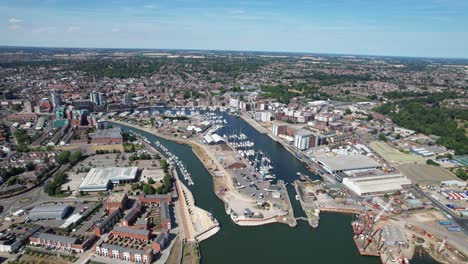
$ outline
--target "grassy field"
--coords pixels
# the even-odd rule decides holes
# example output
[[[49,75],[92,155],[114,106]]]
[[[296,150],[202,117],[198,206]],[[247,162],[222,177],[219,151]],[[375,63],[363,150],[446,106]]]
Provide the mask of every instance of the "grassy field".
[[[178,264],[178,259],[179,251],[181,246],[181,242],[179,238],[177,237],[174,245],[171,250],[170,254],[167,260],[166,264]]]
[[[402,152],[388,145],[387,143],[378,141],[372,141],[369,145],[372,150],[376,152],[387,161],[390,162],[399,164],[406,163],[412,163],[425,164],[425,160],[421,157],[415,154]]]
[[[442,181],[453,180],[460,180],[456,176],[447,170],[441,167],[431,165],[423,164],[402,164],[397,166],[398,170],[405,176],[407,177],[414,183],[425,185],[432,184],[438,184]]]

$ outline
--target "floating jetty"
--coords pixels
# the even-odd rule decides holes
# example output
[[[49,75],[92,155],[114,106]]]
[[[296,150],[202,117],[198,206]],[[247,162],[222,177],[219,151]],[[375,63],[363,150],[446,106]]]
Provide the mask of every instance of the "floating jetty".
[[[168,158],[168,162],[175,167],[176,167],[181,171],[182,175],[184,178],[188,183],[188,185],[194,185],[194,183],[191,177],[191,175],[187,170],[184,165],[179,159],[179,157],[173,154],[164,146],[158,141],[157,142],[156,140],[155,145],[163,151],[164,155]]]
[[[184,165],[179,159],[179,157],[170,152],[167,148],[158,141],[154,142],[154,145],[162,151],[159,151],[167,160],[170,165],[172,165],[177,168],[181,171],[182,175],[189,185],[194,185],[194,183],[191,177],[191,175],[187,170]],[[137,137],[141,139],[150,146],[152,147],[152,146],[149,140],[145,137],[140,134],[133,131],[134,130],[129,130],[129,132],[133,134]]]

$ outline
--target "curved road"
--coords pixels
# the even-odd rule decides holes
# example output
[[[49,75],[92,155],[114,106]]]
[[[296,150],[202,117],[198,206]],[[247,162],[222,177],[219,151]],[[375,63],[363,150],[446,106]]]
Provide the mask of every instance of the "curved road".
[[[435,206],[445,213],[450,216],[452,221],[458,224],[464,230],[465,234],[467,234],[468,236],[468,218],[464,218],[459,216],[452,212],[452,211],[439,201],[434,198],[430,195],[425,192],[418,187],[416,186],[412,186],[415,191],[429,199]]]

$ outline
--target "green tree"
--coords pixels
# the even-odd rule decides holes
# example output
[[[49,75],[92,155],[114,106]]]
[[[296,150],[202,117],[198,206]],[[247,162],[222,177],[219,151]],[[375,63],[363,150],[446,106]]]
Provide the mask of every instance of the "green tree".
[[[74,165],[82,159],[82,152],[80,150],[76,150],[78,151],[74,151],[71,155],[70,153],[69,160],[72,165]]]
[[[27,171],[32,171],[36,168],[35,167],[34,163],[30,162],[28,162],[27,161],[26,166]]]
[[[137,183],[132,183],[131,186],[131,190],[134,191],[138,189],[139,189],[139,184]]]
[[[353,113],[352,112],[351,109],[347,108],[345,111],[345,115],[349,115]]]
[[[148,178],[148,184],[153,184],[156,182],[151,178],[152,177]]]
[[[461,169],[457,169],[455,173],[457,176],[458,177],[463,180],[468,180],[468,175],[465,170]]]
[[[12,176],[14,177],[9,178],[6,183],[9,187],[10,186],[13,185],[17,183],[17,176]]]
[[[155,194],[156,191],[153,186],[149,185],[150,184],[145,184],[143,187],[143,192],[146,194]]]
[[[62,165],[68,163],[69,161],[70,155],[70,151],[65,151],[61,152],[56,158],[56,161],[60,164]]]
[[[438,166],[440,166],[440,164],[431,159],[429,159],[425,162],[429,165]]]
[[[387,137],[382,133],[381,132],[378,136],[378,139],[383,141],[387,141]]]
[[[160,165],[164,172],[167,173],[168,171],[168,165],[169,167],[167,160],[163,159],[160,160]]]

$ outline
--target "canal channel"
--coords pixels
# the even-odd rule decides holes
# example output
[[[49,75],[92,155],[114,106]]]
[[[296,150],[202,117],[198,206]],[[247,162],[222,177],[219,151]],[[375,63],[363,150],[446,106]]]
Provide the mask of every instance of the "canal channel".
[[[212,177],[199,160],[188,145],[181,144],[161,138],[146,132],[125,126],[121,126],[124,131],[132,130],[146,137],[156,147],[154,142],[159,141],[171,152],[179,157],[192,176],[195,185],[189,187],[195,198],[197,206],[211,212],[220,223],[221,229],[215,236],[200,243],[202,263],[206,264],[269,263],[346,263],[353,264],[380,263],[379,258],[364,257],[360,255],[352,240],[351,215],[328,213],[321,213],[319,227],[315,229],[311,228],[306,221],[298,221],[298,225],[292,228],[284,224],[272,224],[256,227],[243,227],[236,225],[226,213],[223,202],[216,196],[213,187]],[[298,202],[294,199],[295,195],[294,188],[290,185],[297,177],[296,172],[306,173],[313,179],[319,179],[280,144],[274,141],[269,137],[260,133],[242,119],[224,113],[228,125],[217,132],[222,135],[235,131],[245,133],[255,144],[255,148],[263,151],[272,159],[274,168],[273,172],[277,177],[289,183],[287,187],[293,206],[295,216],[305,216]],[[426,257],[413,259],[411,263],[437,263]]]

